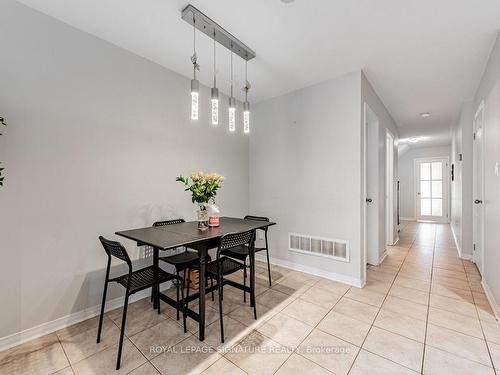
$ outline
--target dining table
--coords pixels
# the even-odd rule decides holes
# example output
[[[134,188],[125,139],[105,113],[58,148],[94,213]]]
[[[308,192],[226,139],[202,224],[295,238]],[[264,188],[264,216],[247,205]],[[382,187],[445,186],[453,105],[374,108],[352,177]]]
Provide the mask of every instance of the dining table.
[[[199,298],[198,312],[191,309],[186,309],[187,316],[197,321],[199,325],[199,338],[202,342],[205,338],[205,311],[206,293],[216,289],[218,285],[207,287],[205,270],[207,262],[208,249],[217,248],[222,236],[231,233],[241,233],[251,230],[264,229],[277,223],[272,222],[244,219],[232,217],[220,217],[219,226],[202,230],[198,229],[198,221],[193,221],[157,227],[149,227],[120,231],[116,231],[116,235],[135,241],[140,247],[145,245],[153,247],[153,265],[158,269],[160,251],[171,251],[183,247],[197,251],[199,256],[199,275],[198,292],[193,294],[178,302],[160,291],[159,287],[152,293],[158,293],[161,300],[176,308],[182,309],[185,304]],[[249,246],[250,252],[249,256],[250,266],[250,291],[253,291],[255,283],[255,257],[253,246]],[[241,289],[240,285],[228,280],[223,281]],[[255,300],[251,299],[251,306],[255,305]]]

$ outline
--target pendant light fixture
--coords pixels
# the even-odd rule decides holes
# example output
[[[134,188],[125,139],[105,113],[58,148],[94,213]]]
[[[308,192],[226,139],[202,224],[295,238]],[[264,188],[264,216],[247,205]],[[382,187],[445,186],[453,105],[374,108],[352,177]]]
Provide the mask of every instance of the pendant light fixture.
[[[246,59],[245,62],[245,85],[244,89],[245,93],[245,99],[243,113],[243,129],[245,134],[248,134],[250,131],[250,104],[248,101],[248,91],[250,90],[251,86],[249,82],[248,81],[248,72],[247,65],[248,61]]]
[[[230,83],[231,85],[230,90],[229,107],[228,109],[229,113],[229,131],[233,133],[236,129],[236,101],[234,97],[233,96],[233,58],[232,43],[231,45],[231,54],[230,75]]]
[[[211,89],[211,103],[210,107],[211,121],[212,125],[219,125],[219,91],[217,87],[217,64],[216,55],[217,43],[230,50],[231,56],[231,90],[229,99],[228,114],[228,125],[229,132],[234,133],[236,130],[236,101],[233,91],[234,82],[233,69],[233,55],[236,55],[245,60],[245,85],[243,89],[245,92],[245,100],[243,104],[243,130],[247,135],[250,131],[250,104],[248,100],[248,93],[251,87],[248,81],[247,62],[256,57],[256,53],[226,30],[192,5],[188,4],[181,12],[181,18],[193,27],[193,54],[190,61],[193,65],[193,78],[191,81],[191,120],[199,120],[199,89],[200,85],[197,79],[197,73],[200,69],[196,48],[196,29],[209,37],[213,39],[213,85]]]
[[[213,67],[214,71],[213,82],[213,86],[211,90],[211,111],[212,125],[218,125],[218,114],[219,110],[218,106],[219,102],[219,94],[218,90],[216,86],[216,73],[217,75],[216,66],[216,34],[214,28],[213,41]]]
[[[191,57],[191,61],[193,65],[193,78],[191,81],[191,120],[198,120],[199,114],[199,82],[196,78],[196,73],[201,68],[197,62],[196,45],[196,31],[195,18],[193,13],[193,54]]]

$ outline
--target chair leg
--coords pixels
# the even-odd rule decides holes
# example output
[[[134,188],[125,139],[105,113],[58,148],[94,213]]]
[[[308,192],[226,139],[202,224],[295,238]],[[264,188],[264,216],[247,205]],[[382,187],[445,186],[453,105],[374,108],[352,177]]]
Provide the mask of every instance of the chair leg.
[[[219,275],[218,279],[219,303],[220,326],[221,332],[221,343],[224,343],[224,336],[223,317],[223,305],[222,300],[223,292],[222,275]]]
[[[107,292],[108,281],[106,279],[105,283],[104,288],[100,315],[99,322],[97,339],[97,343],[100,343],[101,337],[102,327],[103,323],[103,319],[104,315],[106,298]]]
[[[213,282],[213,278],[210,278],[212,291],[211,292],[211,297],[213,302],[215,299],[214,295],[214,291],[213,286],[214,286]]]
[[[245,267],[243,268],[244,272],[244,286],[246,287],[247,272],[246,265],[246,258],[244,261]],[[244,303],[246,303],[246,292],[244,289],[243,294],[244,298],[243,299]]]
[[[157,309],[158,314],[160,314],[161,313],[160,308],[160,298],[159,287],[159,283],[157,286],[157,293],[155,293],[155,294]]]
[[[190,277],[191,269],[189,268],[188,267],[186,279],[187,280],[186,291],[186,298],[189,298],[190,292]],[[188,307],[188,301],[186,301],[185,306],[186,310]],[[186,271],[187,270],[183,271],[186,272]]]
[[[184,292],[184,281],[181,279],[178,280],[180,281],[177,281],[181,283],[181,289],[182,307],[183,323],[184,333],[187,333],[187,329],[186,318],[187,314],[185,305]]]
[[[120,370],[121,355],[122,353],[123,341],[125,329],[127,310],[128,307],[129,291],[127,287],[124,304],[123,311],[120,336],[119,342],[118,353],[117,359],[116,370]]]
[[[180,283],[179,272],[180,271],[176,270],[176,274],[178,278],[177,280],[176,278],[176,286],[177,284],[176,291],[176,299],[178,304],[179,302],[179,289]],[[177,320],[179,320],[179,314],[180,310],[178,306],[176,314]]]
[[[269,251],[267,247],[266,248],[267,261],[268,271],[269,284],[270,288],[272,286],[271,275],[270,263],[269,256]]]

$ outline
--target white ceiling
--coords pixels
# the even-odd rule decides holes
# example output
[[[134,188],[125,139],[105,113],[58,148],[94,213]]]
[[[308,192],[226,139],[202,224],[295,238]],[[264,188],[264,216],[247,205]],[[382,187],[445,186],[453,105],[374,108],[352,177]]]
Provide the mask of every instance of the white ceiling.
[[[245,43],[257,53],[257,58],[249,62],[249,79],[253,86],[250,96],[251,101],[259,101],[360,69],[364,70],[368,78],[400,127],[402,136],[429,134],[429,140],[435,143],[449,142],[449,126],[458,115],[462,102],[473,97],[500,26],[500,0],[296,0],[288,4],[278,0],[193,0],[190,2]],[[193,73],[189,59],[192,52],[192,28],[180,18],[180,12],[188,1],[172,0],[20,0],[25,4],[188,77]],[[212,70],[212,45],[206,36],[199,34],[198,41],[201,69],[200,80],[210,87]],[[229,52],[219,47],[220,72],[217,80],[222,91],[228,93],[229,81]],[[242,60],[236,59],[236,78],[239,94],[244,81]],[[426,111],[433,112],[429,119],[421,119],[419,114]]]

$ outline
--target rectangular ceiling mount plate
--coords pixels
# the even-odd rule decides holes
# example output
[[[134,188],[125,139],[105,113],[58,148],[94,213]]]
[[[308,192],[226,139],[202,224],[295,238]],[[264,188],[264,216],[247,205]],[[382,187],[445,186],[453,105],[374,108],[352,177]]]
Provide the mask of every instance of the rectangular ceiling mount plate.
[[[196,28],[214,40],[214,35],[217,42],[241,57],[245,60],[248,61],[257,56],[252,50],[239,40],[203,13],[189,3],[182,11],[182,19],[191,25],[194,23]]]

